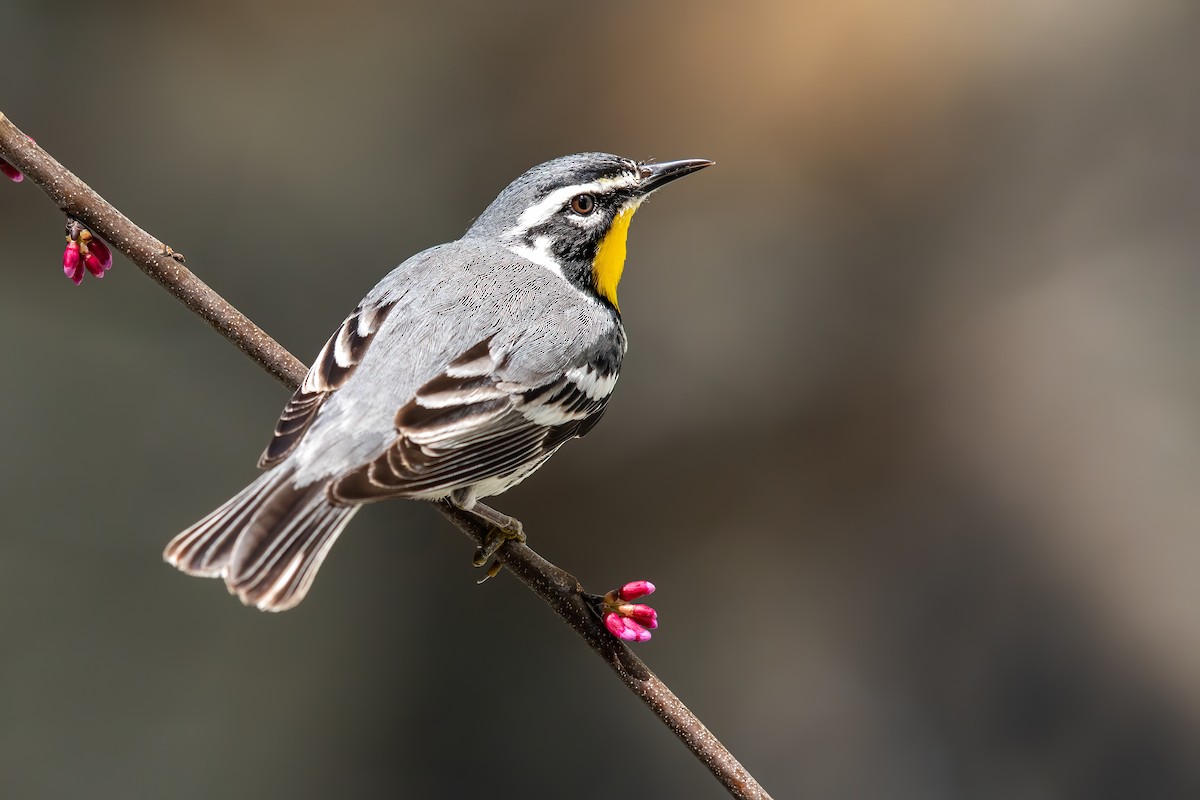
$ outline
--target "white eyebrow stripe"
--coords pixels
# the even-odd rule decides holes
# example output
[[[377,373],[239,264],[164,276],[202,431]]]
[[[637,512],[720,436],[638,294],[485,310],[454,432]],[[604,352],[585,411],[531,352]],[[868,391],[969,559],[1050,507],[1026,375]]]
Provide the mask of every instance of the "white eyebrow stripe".
[[[565,187],[553,191],[542,200],[522,212],[516,224],[504,234],[507,238],[518,236],[544,221],[559,211],[568,199],[578,194],[600,191],[602,187],[599,181],[593,181],[588,183]]]
[[[559,188],[523,212],[518,219],[516,224],[502,234],[506,238],[517,237],[548,219],[560,210],[568,200],[578,194],[604,192],[621,188],[627,188],[637,184],[640,179],[637,175],[625,173],[615,178],[602,178],[596,181]]]

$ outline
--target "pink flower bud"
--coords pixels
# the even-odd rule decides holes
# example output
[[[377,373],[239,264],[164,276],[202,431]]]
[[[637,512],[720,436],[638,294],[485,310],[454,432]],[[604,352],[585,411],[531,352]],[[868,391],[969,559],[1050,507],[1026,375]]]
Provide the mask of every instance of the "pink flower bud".
[[[93,236],[88,244],[89,252],[94,253],[97,257],[99,264],[105,272],[112,267],[112,256],[109,247],[101,240],[97,237]],[[102,277],[98,274],[97,277]]]
[[[63,256],[63,265],[64,273],[77,285],[81,283],[84,270],[79,245],[75,240],[68,243]]]
[[[100,260],[90,247],[88,252],[84,258],[84,264],[89,272],[96,278],[103,278],[105,270]]]
[[[647,605],[639,604],[624,604],[618,610],[619,614],[632,620],[649,629],[656,629],[658,625],[656,610]]]
[[[621,600],[630,601],[646,596],[654,592],[656,587],[651,582],[643,580],[638,580],[627,583],[619,589],[617,593]]]
[[[24,177],[23,174],[14,167],[4,160],[0,159],[0,173],[2,173],[12,181],[18,183],[22,181]]]
[[[604,616],[604,622],[606,627],[612,635],[624,641],[634,641],[641,642],[648,641],[651,637],[650,632],[637,623],[616,613],[610,612]]]

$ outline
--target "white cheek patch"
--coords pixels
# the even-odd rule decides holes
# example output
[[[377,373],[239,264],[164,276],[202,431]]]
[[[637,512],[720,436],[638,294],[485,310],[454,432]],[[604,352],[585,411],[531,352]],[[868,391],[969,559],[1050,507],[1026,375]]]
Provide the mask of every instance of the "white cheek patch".
[[[535,239],[532,247],[527,245],[512,245],[508,249],[515,254],[546,268],[559,277],[565,277],[560,263],[556,261],[550,250],[551,240],[546,236],[540,236]]]

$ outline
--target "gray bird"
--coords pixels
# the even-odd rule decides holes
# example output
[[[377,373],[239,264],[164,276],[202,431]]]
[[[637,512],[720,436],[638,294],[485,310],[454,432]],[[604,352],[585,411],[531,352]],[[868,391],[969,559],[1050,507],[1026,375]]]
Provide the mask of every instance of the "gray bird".
[[[221,578],[243,602],[271,612],[291,608],[303,599],[329,549],[361,504],[391,498],[446,500],[486,521],[496,537],[475,561],[482,564],[506,538],[523,538],[518,522],[475,501],[502,493],[528,477],[568,440],[586,435],[602,416],[616,381],[627,344],[615,293],[624,266],[629,219],[649,194],[669,182],[713,163],[702,159],[643,164],[610,154],[585,152],[536,165],[501,192],[461,239],[413,255],[376,284],[328,341],[282,413],[259,465],[267,471],[240,493],[170,541],[163,558],[188,574]]]

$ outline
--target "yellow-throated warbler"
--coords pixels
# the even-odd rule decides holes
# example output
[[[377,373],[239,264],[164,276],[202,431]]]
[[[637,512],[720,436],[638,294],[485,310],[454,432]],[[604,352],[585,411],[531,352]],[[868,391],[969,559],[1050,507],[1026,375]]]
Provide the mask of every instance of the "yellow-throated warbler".
[[[301,602],[330,547],[361,504],[387,498],[444,499],[476,515],[507,536],[521,535],[517,522],[475,501],[510,489],[537,469],[567,440],[587,434],[602,416],[616,380],[627,345],[615,294],[623,270],[629,221],[641,202],[662,185],[713,163],[699,159],[643,164],[609,154],[586,153],[556,159],[532,168],[499,194],[461,239],[416,254],[384,277],[331,337],[284,410],[259,465],[267,471],[236,496],[170,541],[165,560],[192,575],[220,577],[245,603],[275,612]]]

